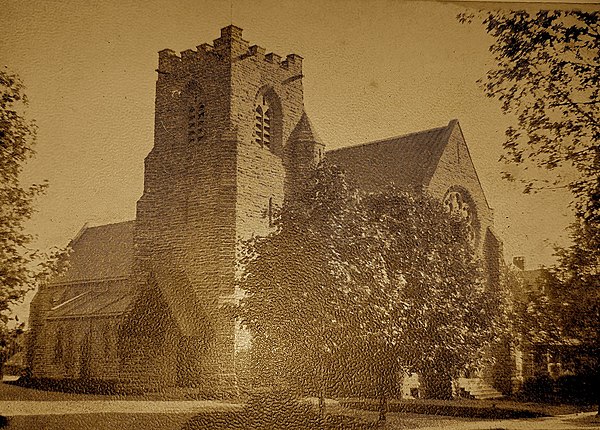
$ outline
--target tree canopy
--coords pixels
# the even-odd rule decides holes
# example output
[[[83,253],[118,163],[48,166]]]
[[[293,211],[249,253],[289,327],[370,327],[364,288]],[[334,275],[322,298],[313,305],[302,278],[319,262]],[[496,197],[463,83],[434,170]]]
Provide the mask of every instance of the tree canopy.
[[[61,253],[54,253],[50,256],[42,254],[31,247],[33,237],[25,232],[25,222],[33,215],[35,199],[45,192],[47,183],[24,186],[20,180],[24,164],[33,156],[37,129],[35,123],[26,119],[23,113],[27,105],[27,99],[23,91],[23,84],[17,76],[4,70],[0,70],[0,312],[1,324],[6,324],[9,318],[7,311],[42,279],[52,272]]]
[[[581,10],[544,10],[533,13],[522,11],[498,11],[479,14],[487,33],[494,39],[490,49],[497,63],[482,83],[486,94],[501,101],[503,112],[516,115],[517,123],[506,131],[504,160],[527,168],[532,165],[555,173],[552,179],[539,180],[544,176],[540,169],[530,169],[528,177],[522,178],[526,192],[536,189],[565,186],[572,192],[576,218],[571,227],[572,245],[557,249],[558,264],[550,271],[552,280],[552,295],[546,298],[542,295],[525,304],[534,315],[537,307],[554,316],[554,332],[546,335],[581,342],[582,348],[591,348],[596,354],[600,349],[600,205],[600,12]],[[460,14],[458,20],[467,21],[474,19],[473,15]]]
[[[535,13],[523,11],[494,11],[480,15],[485,30],[494,38],[490,50],[497,64],[482,82],[486,95],[500,100],[504,112],[515,116],[518,124],[507,128],[503,159],[510,163],[522,164],[526,169],[530,164],[555,172],[552,179],[540,180],[540,174],[534,170],[522,178],[526,192],[545,187],[566,186],[573,192],[578,215],[587,220],[600,221],[600,208],[598,204],[600,193],[600,122],[598,97],[600,89],[600,26],[598,22],[599,13],[579,10],[543,10]],[[475,17],[461,14],[459,20],[470,20]]]
[[[389,376],[405,372],[418,372],[441,375],[449,387],[450,379],[476,360],[483,347],[493,340],[502,304],[484,285],[482,271],[467,225],[462,218],[449,214],[440,202],[421,191],[408,192],[392,189],[366,195],[348,184],[342,172],[333,166],[321,166],[308,180],[305,190],[281,208],[272,233],[265,237],[254,237],[243,246],[242,268],[239,286],[245,293],[239,308],[241,319],[253,336],[253,347],[261,368],[271,373],[268,378],[302,383],[297,379],[321,380],[327,372],[329,382],[354,383],[336,374],[336,367],[348,365],[377,369],[378,374],[364,372],[374,378],[379,391]],[[332,388],[343,391],[345,387]]]

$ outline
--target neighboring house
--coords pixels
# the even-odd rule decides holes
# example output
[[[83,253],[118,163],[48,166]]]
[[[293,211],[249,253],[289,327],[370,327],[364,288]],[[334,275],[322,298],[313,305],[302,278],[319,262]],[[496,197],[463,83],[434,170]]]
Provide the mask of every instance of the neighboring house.
[[[576,375],[582,372],[592,359],[583,348],[579,340],[561,336],[558,330],[558,326],[551,325],[534,329],[529,334],[521,336],[521,346],[517,353],[517,374],[521,382],[535,377],[546,376],[556,379],[562,376]],[[552,282],[552,275],[549,269],[543,267],[535,269],[525,269],[525,257],[514,257],[513,265],[521,281],[518,290],[514,292],[516,301],[520,302],[522,306],[528,306],[541,300],[546,301],[550,306],[556,305],[559,298],[553,289],[556,283]],[[533,323],[531,327],[537,327]]]
[[[273,207],[282,204],[299,186],[308,170],[325,158],[340,165],[363,189],[376,190],[390,185],[423,188],[468,219],[477,248],[484,260],[490,288],[498,286],[503,247],[493,230],[493,214],[486,199],[457,120],[450,121],[446,126],[367,144],[327,152],[304,111],[302,57],[291,53],[284,59],[242,39],[242,29],[228,25],[212,45],[204,44],[176,55],[172,50],[161,50],[157,72],[154,146],[145,161],[144,191],[137,204],[136,221],[86,228],[72,241],[71,265],[67,272],[40,289],[32,302],[28,362],[33,378],[89,378],[149,389],[160,386],[192,385],[208,392],[227,392],[236,388],[235,362],[237,353],[248,345],[248,340],[224,305],[235,300],[236,250],[240,240],[269,232]]]

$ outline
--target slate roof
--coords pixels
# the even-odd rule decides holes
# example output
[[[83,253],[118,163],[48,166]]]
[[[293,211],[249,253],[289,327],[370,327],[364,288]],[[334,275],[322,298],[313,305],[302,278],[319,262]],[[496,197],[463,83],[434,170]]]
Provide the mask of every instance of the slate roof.
[[[368,190],[380,189],[392,183],[398,187],[427,185],[431,179],[453,129],[458,124],[458,120],[451,120],[447,126],[435,128],[354,146],[331,150],[326,153],[326,159],[344,169],[350,178],[354,179],[360,188]]]
[[[133,237],[135,220],[93,227],[84,227],[79,234],[71,243],[72,252],[69,257],[69,267],[66,272],[52,280],[51,284],[60,284],[128,277],[132,274],[134,256],[133,255]]]
[[[289,140],[291,142],[311,142],[322,143],[322,141],[316,132],[305,111],[301,117],[294,129],[290,135]]]
[[[121,285],[102,290],[90,289],[76,296],[57,305],[50,309],[47,315],[47,319],[58,319],[78,317],[95,317],[121,315],[127,311],[133,299],[132,291],[130,285]]]

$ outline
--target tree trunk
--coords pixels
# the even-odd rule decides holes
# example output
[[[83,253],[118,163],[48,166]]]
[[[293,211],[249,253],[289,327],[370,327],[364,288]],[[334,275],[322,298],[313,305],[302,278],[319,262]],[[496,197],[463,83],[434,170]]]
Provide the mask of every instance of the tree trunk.
[[[319,403],[319,417],[322,424],[324,422],[325,412],[325,365],[323,357],[320,363],[320,372]]]
[[[386,369],[384,365],[380,370],[379,381],[379,406],[378,408],[379,412],[378,423],[381,424],[385,423],[387,416],[387,411],[388,407],[387,400],[387,394],[388,382],[386,378]]]
[[[383,424],[386,420],[387,416],[386,416],[388,408],[387,399],[387,398],[386,394],[382,392],[380,395],[379,404],[379,413],[378,422]]]

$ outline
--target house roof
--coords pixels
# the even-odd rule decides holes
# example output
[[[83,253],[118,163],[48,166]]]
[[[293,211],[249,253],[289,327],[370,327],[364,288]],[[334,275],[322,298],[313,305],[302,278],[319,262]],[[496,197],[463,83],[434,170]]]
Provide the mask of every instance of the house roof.
[[[47,319],[79,318],[92,317],[111,316],[120,315],[126,312],[133,298],[132,290],[130,285],[124,284],[101,290],[95,289],[87,290],[70,299],[58,304],[50,309],[47,315]]]
[[[458,120],[451,120],[447,126],[435,128],[354,146],[331,150],[326,153],[326,159],[344,169],[350,178],[354,179],[361,188],[369,190],[393,184],[397,186],[419,186],[428,184],[433,174],[454,127],[458,125]]]
[[[543,277],[547,269],[541,269],[522,270],[517,272],[521,277],[523,281],[523,285],[526,290],[541,290],[544,279]]]
[[[72,251],[69,256],[69,265],[66,271],[52,280],[51,284],[59,284],[70,283],[127,277],[132,274],[133,262],[133,238],[135,221],[128,221],[119,223],[90,227],[84,226],[78,235],[70,244]]]

